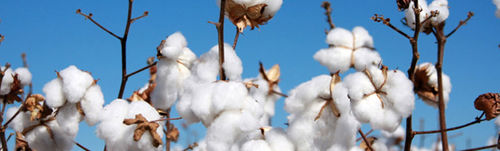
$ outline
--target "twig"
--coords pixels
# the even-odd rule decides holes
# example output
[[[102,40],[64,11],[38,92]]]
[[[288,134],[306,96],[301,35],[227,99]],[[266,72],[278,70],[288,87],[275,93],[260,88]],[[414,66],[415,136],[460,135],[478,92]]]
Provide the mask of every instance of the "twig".
[[[233,49],[235,50],[237,44],[238,38],[239,40],[240,30],[239,32],[238,27],[236,27],[236,32],[233,44]]]
[[[446,35],[446,38],[450,37],[452,34],[456,32],[459,28],[467,23],[474,14],[473,12],[469,11],[466,19],[465,20],[461,20],[456,28]]]
[[[77,142],[74,142],[77,146],[86,151],[90,151],[90,150]]]
[[[224,59],[224,31],[223,33],[224,25],[224,17],[226,0],[221,0],[220,6],[219,21],[220,22],[216,23],[211,22],[216,26],[218,33],[218,37],[219,55],[219,61],[220,75],[220,80],[226,80],[226,78],[225,71],[223,67]]]
[[[178,117],[176,118],[168,118],[160,119],[152,121],[153,122],[165,121],[178,120],[182,119],[182,117]]]
[[[372,147],[371,148],[371,143],[367,140],[366,136],[362,131],[361,129],[358,129],[358,131],[361,136],[363,140],[367,146],[369,150],[370,151],[374,151]]]
[[[166,130],[168,131],[164,131],[165,134],[169,134],[167,133],[171,131],[171,127],[170,120],[167,120],[165,124],[166,126]],[[170,151],[170,143],[171,143],[169,139],[166,137],[165,136],[166,142],[165,146],[166,146],[165,150],[168,151]],[[166,112],[166,118],[169,119],[170,117],[170,113],[171,109],[169,108]]]
[[[275,91],[277,90],[272,90],[272,93],[279,95],[286,98],[289,96],[281,92]]]
[[[370,135],[373,131],[373,129],[372,129],[365,134],[366,136]],[[356,143],[357,142],[363,139],[364,138],[360,137],[356,139]]]
[[[194,148],[198,146],[198,145],[195,141],[195,143],[189,145],[187,148],[183,149],[183,151],[193,150]]]
[[[132,76],[145,70],[151,67],[156,65],[157,63],[157,61],[156,61],[151,64],[147,66],[137,70],[133,72],[126,75],[127,78]]]
[[[474,121],[467,123],[463,125],[458,126],[446,129],[444,130],[447,131],[452,131],[456,130],[476,124],[486,120],[486,118],[482,119],[475,119]],[[438,133],[442,131],[440,130],[432,130],[430,131],[414,131],[412,135],[429,134]]]
[[[7,128],[8,124],[13,121],[13,120],[21,111],[24,107],[22,104],[21,107],[19,107],[15,114],[8,120],[7,121],[7,122],[3,124],[3,128]]]
[[[327,18],[327,21],[329,25],[330,29],[331,30],[335,28],[335,24],[334,26],[331,15],[332,10],[331,5],[328,1],[324,1],[321,6],[322,7],[325,9],[325,14]]]
[[[372,20],[376,22],[381,22],[385,25],[386,25],[400,34],[408,39],[412,39],[412,37],[411,37],[407,34],[402,31],[398,28],[394,26],[390,23],[390,18],[384,18],[384,16],[382,15],[376,14],[370,18],[372,19]]]
[[[448,141],[446,127],[445,107],[444,100],[443,91],[442,70],[444,55],[444,49],[447,38],[444,34],[443,30],[444,28],[444,23],[432,27],[436,30],[434,33],[435,36],[438,44],[438,52],[437,56],[438,58],[437,62],[435,66],[437,71],[438,77],[438,93],[439,101],[438,99],[439,106],[438,104],[439,114],[439,122],[440,126],[441,134],[442,145],[443,151],[448,151]]]
[[[149,12],[147,11],[146,10],[143,14],[143,15],[140,16],[135,18],[131,19],[131,23],[135,22],[135,21],[144,17],[148,16]]]
[[[8,142],[14,134],[15,133],[10,133],[9,136],[8,136],[6,141]]]
[[[23,63],[23,67],[27,68],[29,67],[27,62],[26,53],[22,53],[21,56]],[[32,85],[32,83],[29,84],[29,88],[28,95],[26,96],[30,96],[32,93],[32,88],[33,90]]]
[[[122,39],[122,38],[118,36],[106,28],[101,25],[92,18],[93,14],[91,13],[88,14],[88,15],[81,12],[81,9],[77,9],[76,12],[76,13],[81,15],[83,16],[87,19],[88,19],[100,28],[108,33],[114,37],[118,39]]]

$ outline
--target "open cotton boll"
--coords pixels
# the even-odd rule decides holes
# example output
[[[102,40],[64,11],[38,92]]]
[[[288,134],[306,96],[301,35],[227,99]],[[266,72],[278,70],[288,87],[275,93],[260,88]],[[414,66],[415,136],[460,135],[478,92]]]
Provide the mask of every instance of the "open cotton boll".
[[[340,47],[333,47],[335,48],[330,48],[322,49],[315,53],[313,57],[316,61],[318,61],[321,65],[326,66],[329,70],[330,72],[335,73],[338,71],[340,72],[344,72],[348,70],[349,69],[351,64],[350,63],[352,50]]]
[[[86,121],[88,125],[92,126],[96,124],[100,119],[102,111],[103,111],[104,97],[101,90],[100,86],[96,84],[93,84],[87,91],[82,99],[81,103],[80,101],[81,107],[82,109],[85,114],[85,121]]]
[[[233,48],[229,44],[225,43],[224,44],[224,61],[223,65],[222,65],[225,70],[225,73],[228,79],[230,80],[237,81],[241,81],[241,75],[243,71],[242,63],[240,59],[237,55]],[[212,52],[216,52],[216,53],[218,57],[218,46],[216,46],[211,49]]]
[[[30,84],[32,79],[32,75],[28,68],[22,67],[15,69],[15,72],[18,76],[19,81],[20,79],[21,85],[26,86]]]
[[[329,31],[327,35],[326,42],[328,44],[336,46],[343,47],[352,48],[353,44],[353,34],[349,31],[343,28],[338,27],[331,30]]]
[[[205,137],[207,144],[207,148],[209,151],[224,150],[229,150],[230,148],[237,138],[243,131],[240,126],[243,125],[250,124],[252,123],[245,123],[241,120],[246,120],[248,119],[243,119],[242,115],[244,115],[239,111],[225,111],[219,115],[207,129],[206,137]],[[258,129],[258,127],[253,127],[253,129]]]
[[[401,116],[405,118],[409,116],[412,112],[414,108],[414,100],[413,83],[408,79],[404,73],[398,70],[390,70],[392,71],[388,71],[387,80],[387,81],[383,88],[387,94],[386,97],[387,99],[394,108]]]
[[[240,150],[241,151],[273,151],[269,146],[269,145],[266,141],[262,140],[250,140],[244,144]]]
[[[37,127],[25,134],[25,138],[28,143],[32,149],[39,151],[66,151],[71,150],[74,144],[74,142],[73,141],[76,135],[71,136],[64,132],[59,126],[56,121],[52,121],[44,123],[52,130],[50,131],[54,134],[54,139],[52,139],[48,130],[45,126],[39,126]]]
[[[182,83],[185,78],[190,74],[188,73],[182,74],[177,62],[174,60],[164,59],[160,59],[157,70],[157,75],[156,84],[157,84],[155,88],[151,94],[151,99],[152,103],[155,107],[160,109],[165,110],[171,107],[177,99],[179,94],[180,89],[182,89]],[[188,70],[184,72],[189,72]]]
[[[153,140],[151,135],[148,131],[144,133],[139,141],[134,141],[133,137],[134,135],[134,131],[138,125],[134,124],[126,127],[124,136],[125,142],[128,146],[127,150],[133,151],[136,150],[148,151],[152,150],[156,150],[158,151],[163,149],[163,145],[159,145],[158,147],[154,147],[151,143]],[[126,119],[133,119],[138,114],[143,115],[146,120],[151,121],[157,120],[161,118],[161,117],[155,109],[145,101],[134,101],[129,104],[129,110]],[[159,126],[156,130],[156,134],[157,132],[162,140],[163,138],[163,128],[164,122],[158,122]]]
[[[177,61],[179,61],[183,65],[188,68],[190,68],[192,64],[196,59],[196,55],[192,52],[192,50],[186,47],[185,47],[182,52],[182,54],[178,57]]]
[[[79,127],[79,123],[82,119],[83,118],[81,114],[78,110],[76,106],[77,105],[72,103],[68,103],[58,109],[58,113],[56,117],[56,120],[61,130],[67,134],[68,135],[75,136],[78,132]]]
[[[177,59],[183,52],[183,48],[187,46],[187,42],[184,36],[179,32],[175,32],[167,37],[167,39],[166,39],[162,49],[161,48],[160,52],[162,55],[163,56],[170,59]]]
[[[191,109],[196,116],[202,121],[205,126],[209,126],[212,121],[214,120],[215,116],[214,112],[212,108],[212,95],[215,84],[206,84],[202,85],[199,85],[199,88],[193,91],[197,91],[193,94],[191,102]]]
[[[62,106],[66,102],[66,98],[64,95],[62,87],[62,80],[58,78],[56,78],[45,84],[42,90],[45,94],[46,102],[49,107],[53,108],[57,108]]]
[[[155,108],[151,106],[151,105],[144,101],[134,101],[129,104],[128,113],[126,117],[127,118],[136,118],[134,117],[138,114],[144,115],[143,116],[149,121],[159,120],[161,117]],[[161,129],[161,124],[159,128]]]
[[[116,99],[109,104],[104,107],[102,114],[101,121],[97,126],[96,133],[98,137],[104,139],[107,145],[117,144],[115,145],[117,146],[125,146],[124,144],[120,145],[119,140],[123,138],[125,126],[123,122],[128,111],[128,102],[124,100],[120,99]],[[108,149],[110,148],[114,148],[112,147],[108,147]]]
[[[200,85],[193,81],[193,77],[189,77],[184,84],[184,91],[176,106],[177,111],[181,117],[182,117],[186,124],[190,125],[188,124],[199,122],[200,120],[197,116],[193,111],[191,107],[194,98],[198,91],[197,88]]]
[[[440,13],[435,17],[431,18],[431,22],[434,26],[435,25],[439,24],[443,22],[447,19],[449,15],[448,2],[447,0],[434,0],[428,7],[430,11],[436,11],[436,10]]]
[[[1,78],[2,82],[0,86],[0,95],[5,95],[9,93],[11,88],[11,84],[12,84],[14,80],[12,76],[15,74],[12,70],[13,69],[9,68],[5,71],[3,78],[2,79]],[[6,68],[2,66],[1,69],[2,71]]]
[[[205,81],[212,82],[217,80],[217,76],[219,72],[219,65],[218,63],[219,59],[219,55],[218,53],[219,49],[218,44],[210,49],[210,51],[200,56],[199,60],[195,62],[192,69],[193,75],[198,77],[201,81]],[[224,42],[224,59],[223,68],[225,69],[225,73],[228,79],[234,81],[241,81],[241,75],[243,70],[242,63],[240,59],[230,45]]]
[[[415,5],[412,0],[409,4],[409,8],[405,10],[405,14],[406,22],[409,27],[413,29],[415,28],[415,22],[416,22],[415,18],[415,14],[413,9]],[[418,0],[419,8],[419,9],[423,9],[422,10],[419,16],[420,22],[424,21],[427,16],[428,16],[430,12],[428,8],[426,0]]]
[[[72,103],[76,103],[79,102],[84,95],[87,89],[93,84],[94,80],[92,76],[87,72],[82,71],[75,66],[73,65],[72,65],[59,72],[59,74],[61,77],[63,83],[63,89],[62,89],[67,100],[68,101]]]

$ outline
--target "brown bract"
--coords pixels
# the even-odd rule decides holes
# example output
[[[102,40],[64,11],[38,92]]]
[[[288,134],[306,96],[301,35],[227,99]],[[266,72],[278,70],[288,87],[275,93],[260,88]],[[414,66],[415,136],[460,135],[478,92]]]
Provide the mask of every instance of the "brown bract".
[[[421,99],[427,103],[437,105],[438,101],[438,88],[435,86],[430,85],[429,82],[430,75],[428,72],[428,68],[432,66],[429,63],[428,65],[416,68],[414,79],[414,90]]]
[[[265,9],[267,6],[267,4],[259,4],[251,6],[246,6],[239,4],[236,3],[232,0],[227,0],[226,3],[225,9],[229,18],[233,24],[237,26],[239,32],[243,32],[243,30],[247,27],[245,26],[250,26],[252,30],[256,27],[259,28],[259,25],[263,25],[264,24],[274,16],[264,16],[263,13]]]
[[[262,63],[259,63],[260,69],[259,67],[259,71],[263,78],[268,82],[269,88],[269,94],[275,92],[273,88],[274,88],[274,86],[278,85],[278,84],[280,80],[280,68],[278,64],[274,65],[271,69],[269,69],[266,73],[264,67]]]
[[[359,147],[364,150],[367,151],[371,151],[369,145],[364,141],[361,142]],[[369,143],[369,144],[373,144],[377,139],[376,137],[368,137],[366,141],[370,142]]]
[[[178,129],[176,127],[172,126],[171,130],[170,128],[169,130],[166,134],[166,139],[170,141],[177,142],[178,138],[179,138],[179,134],[180,134]]]
[[[134,137],[133,135],[134,141],[139,141],[143,134],[147,131],[151,134],[152,138],[153,139],[152,144],[154,147],[158,147],[162,142],[161,138],[157,132],[156,131],[159,126],[159,124],[155,122],[151,122],[147,121],[147,119],[140,114],[136,114],[135,117],[135,119],[126,119],[122,122],[127,125],[137,124],[137,126],[134,132]]]
[[[500,97],[498,93],[485,93],[487,94],[483,94],[477,97],[474,103],[475,108],[484,112],[487,120],[490,120],[496,117],[500,114]]]
[[[45,105],[42,105],[42,102],[46,99],[40,94],[32,94],[34,95],[30,95],[23,103],[23,111],[30,111],[31,113],[31,115],[30,120],[32,121],[47,117],[49,115],[52,113],[52,109],[49,107]]]
[[[29,146],[27,141],[23,138],[23,136],[20,132],[16,132],[16,136],[15,149],[17,151],[32,151],[32,150]]]
[[[22,101],[22,99],[19,95],[24,93],[24,89],[23,91],[22,86],[17,74],[14,75],[4,75],[7,76],[12,76],[13,78],[13,82],[10,87],[10,91],[9,93],[5,95],[6,101],[7,104],[11,104],[15,102],[13,101],[20,102]]]

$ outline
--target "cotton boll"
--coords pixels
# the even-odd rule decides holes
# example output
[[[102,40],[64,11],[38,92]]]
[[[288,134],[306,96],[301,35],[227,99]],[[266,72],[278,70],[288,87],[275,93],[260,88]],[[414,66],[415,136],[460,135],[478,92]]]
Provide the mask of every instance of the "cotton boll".
[[[370,122],[371,127],[374,129],[379,129],[384,130],[389,132],[393,132],[397,129],[401,122],[402,118],[399,114],[394,111],[395,110],[385,109],[387,110],[383,110],[383,112],[381,116],[374,116]]]
[[[193,112],[190,107],[191,107],[191,103],[192,97],[191,95],[184,95],[178,102],[176,106],[177,111],[181,117],[182,117],[186,124],[189,124],[187,125],[194,123],[201,121],[200,120]],[[185,92],[184,94],[186,94]]]
[[[294,145],[289,139],[286,134],[286,133],[283,129],[279,128],[272,128],[270,131],[266,132],[265,133],[265,139],[266,141],[269,145],[272,150],[277,151],[294,151],[295,149]]]
[[[176,61],[167,59],[160,59],[157,70],[157,77],[156,82],[157,84],[151,95],[152,104],[157,108],[165,110],[171,107],[174,103],[178,97],[179,90],[184,79],[184,77],[181,77],[181,72]]]
[[[177,32],[167,37],[163,46],[163,49],[160,50],[161,55],[169,59],[173,59],[174,60],[178,58],[183,52],[183,48],[187,46],[187,42],[184,36],[179,32]]]
[[[126,128],[125,136],[124,137],[126,141],[129,146],[129,150],[142,150],[146,151],[151,150],[160,150],[163,148],[162,145],[158,146],[159,147],[154,147],[151,143],[153,140],[151,135],[148,131],[144,133],[139,141],[134,141],[133,138],[133,131],[136,129],[137,125],[133,124],[135,125],[128,125]],[[129,104],[129,110],[126,119],[134,119],[136,115],[140,114],[143,115],[146,120],[151,121],[157,120],[161,118],[161,117],[157,111],[150,105],[147,102],[143,101],[134,101]],[[156,130],[156,134],[157,132],[161,138],[163,139],[163,128],[164,122],[158,122],[159,126]]]
[[[21,85],[26,86],[30,84],[31,83],[32,75],[28,68],[22,67],[15,69],[15,72],[18,76],[19,81],[20,79]]]
[[[220,150],[229,150],[234,141],[241,132],[237,125],[244,123],[239,123],[241,118],[241,113],[238,111],[227,111],[220,114],[218,118],[214,120],[212,124],[207,128],[206,138],[207,144],[207,149],[211,151]]]
[[[151,106],[151,105],[144,101],[134,101],[129,104],[128,113],[126,117],[127,118],[135,118],[136,115],[139,114],[143,115],[148,121],[152,121],[160,119],[161,117],[154,107]],[[161,129],[161,126],[160,127]]]
[[[337,123],[335,129],[334,128],[335,137],[333,137],[332,142],[334,142],[333,146],[337,146],[342,148],[342,150],[347,150],[355,145],[356,141],[356,134],[359,128],[360,128],[360,124],[357,120],[352,114],[353,113],[347,112],[349,113],[342,113],[340,117],[336,122]]]
[[[352,102],[354,103],[360,101],[358,100],[362,100],[365,94],[369,94],[375,91],[375,89],[368,78],[364,73],[360,72],[355,72],[357,73],[350,74],[344,78],[343,82],[348,89],[349,91],[349,98],[350,96]]]
[[[313,141],[314,130],[312,124],[312,120],[314,119],[310,119],[310,121],[305,121],[305,119],[298,119],[300,120],[295,120],[291,122],[289,122],[288,133],[287,133],[291,140],[293,141],[297,148],[295,149],[298,151],[302,151],[313,150],[314,146]]]
[[[366,97],[366,98],[359,101],[356,101],[352,103],[353,113],[359,121],[363,123],[367,123],[371,122],[374,118],[378,117],[383,118],[384,114],[383,115],[384,112],[382,108],[382,104],[380,99],[375,95],[370,95]]]
[[[2,80],[1,78],[2,82],[0,86],[0,95],[5,95],[9,93],[11,88],[11,84],[12,84],[14,80],[12,76],[14,76],[15,73],[13,72],[11,68],[8,68],[5,72],[3,77]],[[0,67],[1,71],[4,71],[5,67]]]
[[[72,103],[76,103],[79,102],[85,93],[87,89],[91,86],[94,81],[94,80],[90,74],[86,72],[82,71],[73,65],[72,65],[58,73],[60,74],[63,85],[63,89],[62,89],[67,100],[68,101]]]
[[[431,23],[434,25],[436,25],[443,22],[447,19],[449,15],[448,2],[447,0],[434,0],[429,6],[429,10],[432,11],[436,11],[436,10],[440,13],[435,17],[431,18]]]
[[[359,48],[355,50],[353,55],[354,59],[354,68],[358,71],[362,71],[372,66],[376,66],[382,63],[382,60],[378,52],[369,48]]]
[[[345,72],[349,69],[351,64],[350,63],[352,50],[340,47],[333,47],[335,48],[330,48],[322,49],[315,53],[316,54],[312,57],[322,65],[327,67],[331,73],[341,72]]]
[[[304,105],[315,100],[318,100],[318,95],[321,93],[325,94],[325,93],[329,94],[329,85],[331,78],[330,76],[326,75],[321,75],[311,79],[311,80],[303,83],[298,86],[289,92],[289,97],[286,98],[285,103],[285,110],[289,113],[298,113],[302,112],[308,107]]]
[[[280,9],[283,2],[283,0],[268,0],[267,5],[265,8],[264,13],[263,11],[263,16],[270,16],[270,17],[274,16],[276,12]]]
[[[102,115],[101,114],[103,109],[104,99],[100,86],[96,84],[93,84],[87,91],[82,99],[81,103],[80,101],[81,107],[82,109],[85,114],[85,121],[86,121],[88,125],[92,126],[96,124],[99,120]]]
[[[113,144],[117,144],[122,137],[123,137],[125,126],[123,122],[128,111],[128,105],[127,101],[120,99],[116,99],[109,104],[105,106],[103,110],[102,115],[101,121],[99,125],[97,125],[97,128],[96,132],[97,136],[105,140],[107,145]],[[118,146],[120,146],[119,143]],[[113,147],[108,147],[111,148]]]
[[[78,132],[79,127],[79,123],[82,119],[83,118],[81,114],[78,110],[76,106],[77,105],[72,103],[68,103],[58,109],[58,113],[56,117],[56,120],[60,128],[66,135],[75,136]]]
[[[415,14],[413,9],[415,5],[412,0],[409,5],[409,7],[405,12],[406,22],[409,27],[413,29],[415,28],[415,22],[416,22],[415,18]],[[419,16],[420,22],[424,21],[430,13],[429,9],[428,8],[426,0],[418,0],[419,8],[419,9],[423,9],[422,10]]]
[[[214,120],[215,116],[215,115],[212,108],[212,102],[211,98],[215,84],[206,84],[204,85],[199,85],[199,87],[193,95],[192,98],[191,109],[196,116],[202,121],[205,126],[208,126]]]
[[[263,140],[253,140],[249,141],[244,144],[243,145],[240,151],[272,151],[272,150],[269,146],[267,142]]]
[[[377,141],[377,140],[372,144],[372,148],[377,151],[389,151],[388,147],[386,146],[384,142],[380,141]]]
[[[62,80],[58,78],[56,78],[45,84],[42,90],[45,94],[46,102],[49,107],[53,108],[57,108],[62,106],[66,102],[66,98],[62,90]]]
[[[182,64],[186,66],[184,67],[190,68],[192,64],[196,59],[196,56],[189,48],[185,47],[182,52],[182,54],[178,57],[178,61],[182,63]]]
[[[236,54],[236,53],[229,44],[225,43],[224,46],[224,59],[223,68],[225,69],[225,73],[228,79],[230,80],[237,81],[241,81],[241,75],[243,71],[242,63],[240,59]],[[217,46],[211,49],[213,50],[210,51],[216,51],[218,56],[218,46]]]
[[[344,47],[351,48],[353,47],[353,34],[349,31],[343,28],[338,27],[332,30],[327,34],[326,43],[329,44],[340,47]]]

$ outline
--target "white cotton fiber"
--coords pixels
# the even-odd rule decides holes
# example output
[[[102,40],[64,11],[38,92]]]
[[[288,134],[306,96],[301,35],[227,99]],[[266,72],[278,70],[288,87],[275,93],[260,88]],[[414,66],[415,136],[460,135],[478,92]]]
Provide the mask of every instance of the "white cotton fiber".
[[[434,90],[437,91],[438,91],[438,76],[437,71],[435,67],[432,63],[428,62],[426,62],[417,66],[417,68],[427,68],[426,71],[426,73],[429,78],[427,83],[426,84],[431,87],[436,89]],[[449,95],[451,92],[452,87],[451,82],[449,76],[443,73],[442,79],[443,85],[443,94],[445,106],[446,107],[449,100]],[[436,108],[438,107],[438,104],[435,102],[438,102],[439,96],[440,95],[436,95],[435,101],[430,101],[424,100],[425,103]]]
[[[164,57],[175,60],[183,53],[183,48],[187,46],[187,42],[184,36],[180,32],[176,32],[167,37],[163,46],[163,49],[160,50],[160,52]]]
[[[367,47],[373,47],[374,45],[373,43],[373,39],[366,29],[360,26],[353,27],[352,34],[354,38],[354,48]]]
[[[64,94],[66,97],[67,101],[74,103],[79,102],[85,93],[87,89],[91,86],[94,81],[94,80],[91,75],[87,72],[82,71],[73,65],[72,65],[59,72],[60,77],[61,76],[63,84],[63,90]]]
[[[447,19],[449,15],[448,2],[447,0],[434,0],[433,2],[429,4],[429,7],[428,7],[430,11],[437,11],[440,13],[435,17],[431,18],[431,22],[434,26],[435,25],[439,24],[443,22]]]
[[[289,139],[286,134],[286,133],[283,129],[279,128],[273,128],[269,131],[265,132],[265,139],[273,151],[294,151],[295,149],[294,145]]]
[[[80,101],[81,107],[82,109],[85,114],[85,121],[86,121],[88,125],[92,126],[96,124],[100,119],[102,115],[104,101],[104,97],[101,90],[100,86],[97,85],[97,84],[93,84],[87,91],[82,99],[81,103]]]
[[[415,5],[413,1],[411,1],[409,5],[409,8],[405,10],[405,16],[407,25],[411,28],[414,29],[416,25],[415,24],[416,20],[415,19],[415,14],[413,9]],[[426,0],[418,0],[419,8],[420,9],[422,9],[419,19],[420,19],[420,22],[424,21],[430,13],[429,9],[428,8]]]
[[[157,147],[152,146],[152,138],[151,134],[147,131],[144,133],[139,141],[133,141],[134,131],[138,125],[134,124],[126,126],[124,137],[125,142],[128,146],[128,150],[132,151],[137,150],[147,151],[154,150],[158,151],[162,149],[164,145],[160,145]],[[152,121],[160,119],[161,117],[155,109],[145,101],[134,101],[129,104],[129,110],[126,119],[134,119],[137,114],[143,115],[148,121]],[[158,122],[159,126],[156,130],[156,134],[157,132],[162,140],[163,138],[163,128],[164,122]]]
[[[237,55],[236,53],[229,44],[225,43],[224,46],[224,59],[223,68],[225,69],[225,73],[228,79],[230,80],[237,81],[241,81],[241,75],[243,71],[242,63],[240,59]],[[217,52],[216,54],[218,55],[218,46],[216,46],[211,49],[211,51]]]
[[[13,79],[12,75],[13,77],[15,73],[13,72],[11,68],[9,68],[5,71],[4,76],[1,80],[2,80],[2,82],[0,86],[0,95],[5,95],[9,93],[11,88],[11,84],[12,84],[14,79]],[[2,72],[5,68],[5,67],[2,66],[2,67],[0,68]]]
[[[272,151],[272,150],[269,146],[267,142],[263,140],[252,140],[245,143],[240,150],[241,151]]]
[[[386,85],[384,87],[385,92],[387,92],[386,96],[391,105],[393,105],[394,109],[403,117],[405,118],[409,116],[412,112],[414,108],[414,100],[413,83],[408,79],[404,73],[398,70],[390,70],[392,71],[388,71],[388,77]]]
[[[119,140],[124,136],[122,136],[124,132],[125,126],[123,122],[128,111],[128,102],[124,100],[120,99],[118,99],[113,101],[109,104],[104,107],[102,114],[101,121],[97,126],[96,133],[98,137],[103,139],[105,140],[107,145],[111,145],[115,144],[118,146],[120,145]]]
[[[493,3],[496,5],[497,9],[495,13],[496,17],[499,18],[500,18],[500,0],[493,0]]]
[[[178,61],[187,68],[190,68],[192,64],[196,59],[196,55],[192,52],[192,50],[186,47],[185,47],[182,52],[182,54],[178,57],[177,61]]]
[[[31,114],[28,112],[21,112],[9,123],[8,127],[13,129],[13,130],[21,132],[25,128],[36,124],[36,122],[30,120]],[[7,109],[6,118],[4,119],[11,119],[17,111],[18,111],[19,107],[11,107]]]
[[[339,47],[335,47],[333,48],[328,48],[322,49],[315,53],[316,54],[312,57],[322,65],[328,67],[329,71],[333,73],[334,73],[338,71],[343,72],[347,71],[350,67],[350,63],[352,50],[351,50],[344,48]]]
[[[30,84],[32,79],[32,75],[28,68],[22,67],[15,69],[15,72],[18,76],[19,81],[20,79],[21,85],[26,86]]]
[[[359,48],[354,51],[354,68],[358,71],[362,71],[370,67],[371,66],[376,66],[382,63],[382,60],[378,52],[374,50],[367,48]]]
[[[195,61],[192,68],[193,76],[195,76],[201,81],[208,82],[212,82],[217,80],[217,76],[219,73],[219,52],[218,54],[219,49],[218,44],[210,49],[210,51],[200,56],[199,60]],[[237,81],[241,81],[241,75],[243,70],[242,63],[240,59],[236,54],[236,53],[229,44],[225,43],[224,46],[224,60],[223,67],[225,70],[226,77],[230,80]]]
[[[326,43],[329,44],[340,47],[344,47],[351,48],[353,47],[353,36],[351,32],[343,28],[338,27],[332,30],[327,34]]]
[[[49,107],[53,108],[57,108],[62,106],[66,102],[66,98],[63,92],[62,85],[62,80],[58,78],[56,78],[45,84],[42,90],[45,94],[46,102]]]
[[[56,120],[61,129],[66,135],[75,136],[78,132],[79,127],[79,123],[82,119],[83,117],[82,116],[77,109],[76,104],[70,103],[66,103],[65,105],[60,108],[59,107],[58,113],[56,117]]]
[[[243,83],[230,81],[231,82],[217,82],[214,88],[213,87],[212,106],[215,114],[217,114],[223,111],[224,110],[236,110],[242,108],[243,102],[248,94],[247,95],[247,90]]]
[[[60,127],[56,121],[51,121],[46,123],[47,126],[50,127],[52,134],[54,134],[54,139],[52,139],[49,132],[45,126],[39,126],[29,132],[25,135],[26,140],[32,149],[40,151],[66,151],[71,150],[74,144],[74,142],[73,141],[76,135],[71,136],[64,132]]]
[[[263,11],[263,16],[268,16],[273,17],[278,10],[280,9],[283,2],[283,0],[268,0],[267,5],[265,8],[264,13]]]

